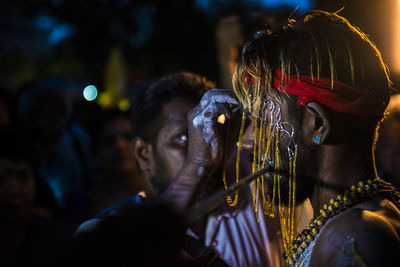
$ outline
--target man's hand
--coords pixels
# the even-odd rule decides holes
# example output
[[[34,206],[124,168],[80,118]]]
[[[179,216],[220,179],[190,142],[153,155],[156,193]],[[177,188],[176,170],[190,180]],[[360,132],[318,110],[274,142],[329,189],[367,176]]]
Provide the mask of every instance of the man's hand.
[[[214,89],[205,93],[201,100],[199,105],[194,108],[188,115],[189,125],[189,138],[188,161],[192,161],[202,166],[209,174],[213,173],[217,166],[223,164],[224,156],[230,155],[233,150],[237,135],[238,129],[240,125],[240,111],[239,104],[231,90]],[[222,116],[226,120],[222,122],[218,122],[218,118]]]
[[[224,155],[230,155],[233,150],[240,125],[240,109],[239,104],[231,90],[214,89],[205,93],[200,102],[188,115],[189,125],[189,134],[188,157],[186,162],[180,173],[168,188],[163,196],[166,200],[172,202],[179,208],[186,208],[195,202],[198,196],[207,180],[213,173],[217,167],[224,163]],[[222,124],[217,122],[218,117],[223,114],[227,120]]]

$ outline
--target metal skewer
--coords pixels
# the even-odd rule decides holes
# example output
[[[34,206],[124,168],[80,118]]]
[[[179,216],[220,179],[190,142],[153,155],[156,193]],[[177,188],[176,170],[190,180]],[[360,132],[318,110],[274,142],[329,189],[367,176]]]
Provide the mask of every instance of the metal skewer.
[[[246,187],[246,185],[253,181],[257,178],[266,173],[274,174],[278,174],[279,180],[283,176],[289,177],[289,172],[281,170],[274,170],[270,166],[259,170],[249,175],[242,179],[237,183],[230,185],[227,190],[223,189],[218,191],[206,198],[199,201],[189,212],[189,223],[197,221],[214,210],[226,200],[226,196],[234,193]],[[298,176],[303,182],[307,183],[311,187],[317,184],[322,187],[327,188],[333,191],[338,193],[343,192],[346,188],[342,186],[337,185],[333,183],[324,182],[313,177],[309,176]]]
[[[248,184],[260,176],[268,172],[273,174],[284,175],[288,175],[286,171],[274,170],[269,167],[266,167],[253,173],[238,181],[240,182],[231,185],[226,189],[220,190],[208,197],[200,201],[191,209],[189,219],[189,223],[198,221],[200,219],[214,210],[226,200],[226,196],[236,192],[243,189]]]

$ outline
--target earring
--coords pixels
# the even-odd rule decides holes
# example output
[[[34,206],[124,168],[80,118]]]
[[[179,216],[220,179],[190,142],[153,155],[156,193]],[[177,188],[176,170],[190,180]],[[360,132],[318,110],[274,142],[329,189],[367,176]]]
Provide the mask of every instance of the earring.
[[[314,140],[316,144],[321,144],[321,141],[322,137],[320,136],[316,136]]]

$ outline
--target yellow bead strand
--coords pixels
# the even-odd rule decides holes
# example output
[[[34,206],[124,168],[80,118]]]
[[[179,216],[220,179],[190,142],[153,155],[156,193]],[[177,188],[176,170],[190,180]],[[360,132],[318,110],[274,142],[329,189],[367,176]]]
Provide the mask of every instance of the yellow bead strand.
[[[242,140],[244,133],[244,127],[246,119],[246,116],[243,112],[242,117],[241,124],[239,134],[237,147],[236,168],[236,177],[235,182],[238,183],[239,181],[240,159],[240,153],[242,144]],[[226,198],[227,204],[232,207],[237,205],[239,192],[235,192],[235,195],[233,200],[232,201],[232,197],[228,195]],[[226,163],[225,163],[223,171],[223,179],[224,187],[227,191],[228,187],[226,181]],[[229,129],[228,128],[227,133],[228,134],[229,133]],[[227,142],[228,138],[228,136],[226,140]],[[228,124],[229,126],[229,122],[228,120]]]
[[[263,211],[264,214],[269,216],[270,218],[274,218],[275,216],[273,212],[273,205],[268,195],[267,194],[267,198],[265,194],[265,188],[264,177],[262,174],[261,178],[262,190]],[[264,156],[262,164],[262,169],[265,167],[266,161],[269,153],[270,147],[272,140],[272,127],[269,127],[267,142],[264,154]],[[265,131],[266,133],[266,128]]]
[[[295,221],[296,217],[295,212],[295,204],[296,198],[295,200],[296,182],[296,165],[298,149],[296,145],[295,150],[293,163],[292,174],[293,185],[292,188],[292,205],[293,203],[292,210],[292,228],[291,245],[296,235],[299,227],[295,227]],[[300,221],[297,223],[300,224]],[[295,231],[296,229],[296,233]]]
[[[258,121],[256,118],[255,123],[254,133],[253,152],[253,157],[252,168],[252,172],[253,174],[256,170],[257,158],[257,143],[258,137],[257,133],[258,129]],[[252,192],[253,208],[256,213],[256,181],[255,179],[252,183]]]

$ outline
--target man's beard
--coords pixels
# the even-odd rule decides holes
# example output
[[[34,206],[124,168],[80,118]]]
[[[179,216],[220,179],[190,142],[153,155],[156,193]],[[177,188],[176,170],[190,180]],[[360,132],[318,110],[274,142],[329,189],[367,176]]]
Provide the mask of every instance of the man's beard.
[[[289,173],[286,175],[276,174],[275,201],[276,206],[279,200],[278,194],[280,194],[280,200],[282,205],[287,206],[289,205],[289,192],[293,193],[292,192],[293,188],[289,188]],[[308,178],[297,176],[295,182],[296,186],[295,191],[295,204],[296,206],[304,202],[306,199],[311,197],[313,191],[314,185],[310,182]],[[271,201],[273,198],[274,178],[274,174],[270,173],[266,173],[268,174],[264,174],[264,178],[266,187],[265,189]],[[279,184],[279,188],[280,192],[278,192],[278,182]]]
[[[173,181],[168,179],[168,175],[165,170],[166,170],[165,166],[162,160],[157,153],[155,153],[154,158],[155,158],[156,172],[154,176],[150,179],[151,184],[156,195],[160,196],[166,189],[170,184]]]
[[[289,203],[289,192],[292,199],[293,193],[293,179],[295,186],[295,205],[298,205],[304,202],[307,198],[311,198],[312,194],[314,190],[315,184],[314,178],[303,174],[307,173],[306,172],[301,164],[302,162],[308,162],[304,160],[304,153],[301,148],[303,147],[299,145],[299,149],[295,165],[293,162],[289,163],[289,157],[286,149],[281,151],[279,160],[280,164],[279,169],[280,173],[275,175],[272,173],[271,172],[264,174],[264,178],[266,187],[265,190],[272,201],[273,197],[274,185],[275,182],[275,205],[277,205],[279,198],[279,192],[280,194],[280,201],[282,205],[287,206],[293,203]],[[293,164],[292,166],[296,166],[296,170],[292,170],[296,173],[295,177],[289,174],[289,164]],[[275,167],[270,166],[272,170]],[[277,191],[279,187],[280,192]],[[277,179],[274,183],[275,178]],[[309,160],[314,160],[310,158]]]

